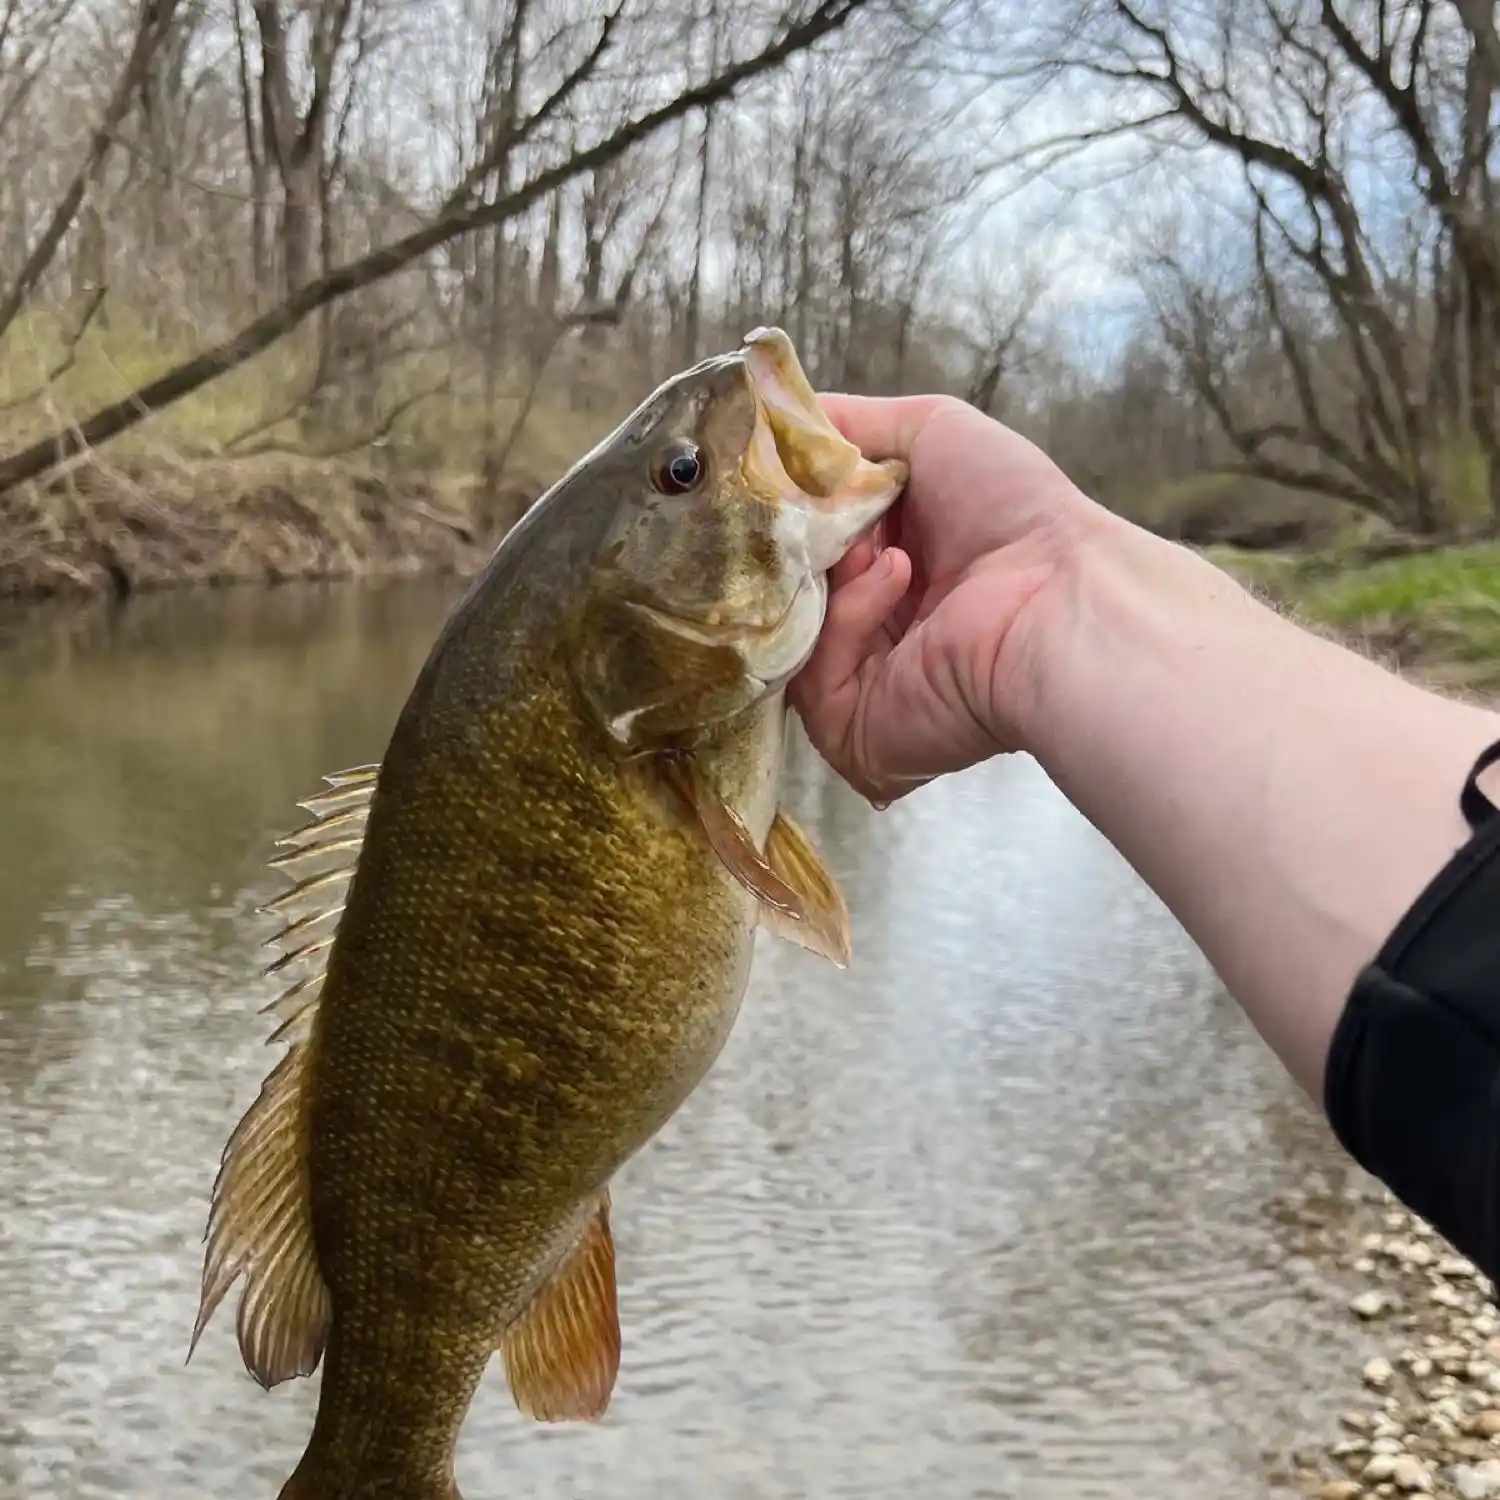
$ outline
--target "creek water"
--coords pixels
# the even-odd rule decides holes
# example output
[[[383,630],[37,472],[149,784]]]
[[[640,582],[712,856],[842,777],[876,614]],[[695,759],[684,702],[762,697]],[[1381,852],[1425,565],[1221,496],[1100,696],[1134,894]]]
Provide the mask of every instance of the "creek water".
[[[1243,1500],[1277,1493],[1268,1474],[1290,1447],[1327,1430],[1357,1348],[1333,1274],[1294,1240],[1275,1205],[1314,1172],[1340,1191],[1351,1170],[1169,914],[1028,759],[985,765],[876,816],[794,739],[788,800],[841,881],[854,917],[856,960],[845,973],[762,935],[750,992],[725,1054],[697,1095],[617,1180],[614,1203],[625,1352],[614,1404],[602,1425],[538,1429],[515,1413],[496,1360],[471,1409],[456,1464],[466,1499],[670,1500],[674,1497],[1183,1497]],[[274,1500],[309,1431],[316,1379],[261,1392],[238,1364],[230,1300],[188,1366],[207,1195],[224,1141],[268,1066],[263,900],[280,886],[262,863],[324,773],[376,758],[456,586],[408,582],[141,599],[108,616],[31,611],[0,624],[0,1497]]]

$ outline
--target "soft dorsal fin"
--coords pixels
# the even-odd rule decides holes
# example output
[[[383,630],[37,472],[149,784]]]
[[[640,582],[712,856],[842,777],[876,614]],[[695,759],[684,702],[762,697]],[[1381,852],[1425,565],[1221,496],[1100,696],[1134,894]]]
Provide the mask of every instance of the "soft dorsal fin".
[[[607,1408],[617,1376],[621,1350],[613,1245],[609,1222],[609,1194],[604,1193],[577,1246],[504,1334],[501,1347],[513,1398],[521,1411],[539,1421],[598,1420]]]
[[[212,1190],[199,1312],[189,1345],[189,1360],[214,1312],[240,1275],[246,1277],[237,1312],[237,1339],[246,1368],[265,1387],[315,1371],[325,1346],[331,1309],[313,1241],[307,1157],[308,1081],[316,1039],[317,1002],[341,906],[339,896],[353,876],[379,767],[371,764],[325,777],[330,790],[298,804],[313,814],[311,823],[278,843],[291,849],[270,863],[293,876],[296,883],[261,909],[289,918],[268,944],[288,950],[265,970],[267,975],[300,965],[306,971],[264,1010],[281,1022],[268,1040],[287,1042],[288,1050],[267,1075],[259,1094],[229,1137]]]
[[[783,812],[778,810],[762,852],[737,814],[716,794],[690,762],[677,760],[665,762],[664,774],[696,818],[716,855],[731,875],[757,898],[765,925],[771,930],[844,968],[852,951],[849,915],[841,893],[804,832]]]

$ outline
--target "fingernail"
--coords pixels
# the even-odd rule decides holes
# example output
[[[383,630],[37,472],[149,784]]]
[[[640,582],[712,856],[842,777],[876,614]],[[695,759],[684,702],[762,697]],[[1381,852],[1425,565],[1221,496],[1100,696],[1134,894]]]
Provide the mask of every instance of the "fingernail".
[[[872,570],[877,579],[882,579],[890,575],[893,569],[893,562],[889,551],[882,551],[877,557],[873,565]]]

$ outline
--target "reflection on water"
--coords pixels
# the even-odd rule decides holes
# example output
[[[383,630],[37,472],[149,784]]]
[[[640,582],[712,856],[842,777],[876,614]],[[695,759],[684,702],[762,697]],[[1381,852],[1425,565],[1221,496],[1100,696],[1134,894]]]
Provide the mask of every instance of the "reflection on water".
[[[478,1396],[459,1451],[459,1478],[467,1497],[910,1497],[1266,1496],[1268,1463],[1326,1417],[1351,1334],[1318,1305],[1330,1290],[1279,1228],[1267,1202],[1316,1163],[1338,1178],[1329,1141],[1169,917],[1027,760],[971,771],[875,818],[799,747],[791,801],[843,882],[855,917],[856,961],[845,974],[765,938],[741,1022],[711,1079],[617,1184],[615,1217],[626,1347],[615,1405],[599,1427],[535,1429],[513,1412],[497,1361]],[[313,1383],[262,1393],[240,1369],[225,1315],[186,1369],[207,1191],[226,1135],[268,1066],[256,903],[275,887],[260,865],[323,772],[375,758],[454,589],[402,585],[142,601],[113,619],[0,622],[0,1497],[272,1500],[307,1436]]]

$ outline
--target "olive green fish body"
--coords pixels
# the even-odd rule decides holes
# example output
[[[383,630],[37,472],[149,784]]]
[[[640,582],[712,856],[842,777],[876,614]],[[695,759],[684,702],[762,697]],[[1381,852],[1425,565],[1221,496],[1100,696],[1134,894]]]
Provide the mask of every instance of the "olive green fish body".
[[[707,361],[666,383],[522,518],[447,620],[411,692],[380,763],[332,775],[276,863],[295,883],[267,906],[287,917],[273,971],[307,969],[271,1006],[287,1048],[226,1145],[210,1209],[196,1341],[228,1289],[243,1276],[236,1331],[245,1366],[266,1387],[324,1366],[314,1431],[281,1500],[454,1500],[453,1450],[476,1386],[497,1349],[518,1407],[541,1421],[596,1419],[606,1411],[622,1352],[609,1215],[612,1178],[691,1095],[722,1051],[742,1002],[759,925],[841,965],[849,956],[848,910],[804,834],[778,805],[787,682],[811,652],[823,620],[826,570],[897,495],[905,470],[866,463],[824,418],[783,334],[761,330],[742,353]]]
[[[319,1008],[310,1121],[312,1214],[318,1258],[335,1307],[313,1456],[319,1465],[354,1476],[372,1424],[389,1439],[385,1470],[402,1454],[441,1477],[474,1385],[505,1330],[577,1239],[584,1221],[618,1167],[668,1119],[706,1073],[728,1036],[748,977],[756,919],[755,902],[724,868],[650,764],[620,764],[580,713],[558,653],[544,644],[553,622],[537,622],[505,692],[476,729],[466,716],[467,674],[438,667],[430,690],[391,740]],[[779,698],[725,729],[705,758],[725,799],[763,833],[770,821],[783,730]],[[352,1452],[338,1453],[339,1432],[351,1433]]]

